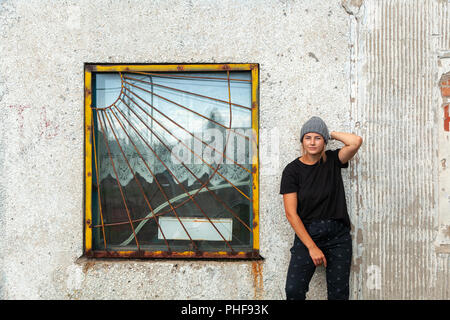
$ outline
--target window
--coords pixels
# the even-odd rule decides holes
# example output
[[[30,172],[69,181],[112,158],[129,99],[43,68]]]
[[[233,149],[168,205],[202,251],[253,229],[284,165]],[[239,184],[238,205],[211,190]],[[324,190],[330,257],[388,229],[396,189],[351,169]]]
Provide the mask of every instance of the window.
[[[183,258],[259,258],[258,147],[258,64],[111,65],[85,64],[85,201],[84,249],[87,257]]]

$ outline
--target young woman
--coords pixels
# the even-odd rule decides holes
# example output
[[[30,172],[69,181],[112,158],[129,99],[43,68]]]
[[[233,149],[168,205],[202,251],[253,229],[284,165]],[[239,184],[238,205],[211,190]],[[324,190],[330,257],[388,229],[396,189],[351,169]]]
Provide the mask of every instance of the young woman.
[[[316,266],[323,265],[326,269],[328,299],[348,300],[349,294],[349,280],[352,252],[352,244],[350,232],[350,221],[347,210],[344,187],[341,174],[341,168],[347,168],[349,160],[356,154],[362,143],[362,138],[353,134],[333,131],[329,134],[327,126],[320,117],[312,117],[302,126],[300,141],[302,145],[302,156],[289,163],[283,171],[280,192],[283,196],[286,217],[291,225],[295,233],[294,243],[290,250],[291,258],[288,270],[286,284],[286,299],[291,300],[304,300],[309,287],[310,281],[315,271]],[[345,143],[344,147],[334,150],[325,150],[329,139],[335,139]]]

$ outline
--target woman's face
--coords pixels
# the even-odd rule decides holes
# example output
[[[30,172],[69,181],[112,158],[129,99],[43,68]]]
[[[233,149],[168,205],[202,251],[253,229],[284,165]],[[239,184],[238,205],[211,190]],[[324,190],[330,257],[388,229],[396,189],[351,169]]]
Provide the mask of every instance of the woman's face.
[[[303,140],[303,146],[306,152],[310,154],[321,154],[322,151],[325,145],[325,142],[323,138],[320,134],[314,133],[308,133],[304,135]]]

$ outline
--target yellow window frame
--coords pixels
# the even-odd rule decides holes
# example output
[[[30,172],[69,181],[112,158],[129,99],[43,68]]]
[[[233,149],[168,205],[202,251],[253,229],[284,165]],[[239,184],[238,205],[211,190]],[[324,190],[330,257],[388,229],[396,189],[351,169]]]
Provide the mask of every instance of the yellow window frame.
[[[170,258],[221,258],[260,259],[259,250],[260,245],[259,234],[259,132],[259,64],[250,63],[242,64],[129,64],[95,64],[85,63],[84,68],[84,146],[85,157],[84,170],[85,189],[84,198],[84,236],[83,247],[85,256],[96,258]],[[253,212],[252,230],[253,238],[253,248],[251,252],[229,252],[225,251],[207,252],[186,251],[180,252],[173,251],[169,252],[163,251],[115,251],[93,250],[92,211],[92,199],[93,195],[92,182],[94,160],[92,152],[92,136],[94,128],[92,126],[93,115],[92,108],[92,95],[93,89],[92,74],[106,72],[207,72],[210,71],[251,71],[251,103],[252,129],[254,133],[252,139],[252,196],[251,200]]]

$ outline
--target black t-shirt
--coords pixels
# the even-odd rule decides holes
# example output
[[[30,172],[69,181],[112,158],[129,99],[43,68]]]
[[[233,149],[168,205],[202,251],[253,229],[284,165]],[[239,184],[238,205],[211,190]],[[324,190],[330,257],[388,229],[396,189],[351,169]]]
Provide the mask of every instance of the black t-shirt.
[[[306,165],[297,158],[288,164],[283,171],[281,181],[280,194],[297,192],[298,203],[297,208],[297,212],[303,223],[309,223],[314,220],[329,219],[341,219],[346,225],[350,227],[350,220],[348,215],[343,182],[341,174],[341,168],[347,168],[349,163],[342,164],[337,156],[340,149],[335,150],[325,150],[327,159],[324,163],[322,159],[312,165]]]

